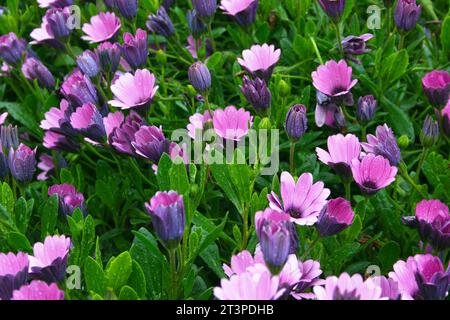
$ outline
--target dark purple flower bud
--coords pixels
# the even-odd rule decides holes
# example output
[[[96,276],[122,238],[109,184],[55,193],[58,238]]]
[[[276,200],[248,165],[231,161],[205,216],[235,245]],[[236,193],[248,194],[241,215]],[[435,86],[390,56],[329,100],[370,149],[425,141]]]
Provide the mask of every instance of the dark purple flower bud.
[[[449,99],[446,105],[441,112],[442,122],[442,127],[445,135],[449,136],[450,138],[450,99]]]
[[[192,85],[198,92],[202,94],[206,92],[210,89],[211,85],[211,75],[206,65],[200,61],[197,61],[189,67],[188,74],[189,79]]]
[[[266,110],[270,107],[271,99],[272,98],[271,93],[264,80],[257,78],[253,80],[246,76],[243,76],[243,85],[241,86],[241,90],[244,95],[249,103],[258,111],[262,111]]]
[[[38,0],[37,2],[39,3],[39,7],[44,8],[50,7],[55,8],[63,8],[72,5],[74,1],[72,0]],[[106,3],[107,0],[105,0]],[[115,0],[111,0],[113,1]]]
[[[147,124],[135,111],[131,111],[130,115],[125,118],[125,122],[118,128],[114,129],[108,138],[109,144],[113,146],[117,151],[131,155],[135,156],[137,155],[134,148],[132,144],[135,140],[135,133],[143,126]]]
[[[80,146],[78,142],[71,138],[61,133],[55,132],[50,130],[45,132],[43,140],[43,146],[49,149],[54,150],[62,151],[75,152],[79,150]]]
[[[59,236],[56,235],[52,236],[47,236],[44,241],[44,243],[39,242],[35,243],[33,250],[33,256],[29,256],[30,266],[29,264],[30,274],[30,278],[33,280],[40,280],[44,281],[48,284],[61,282],[65,280],[67,262],[71,244],[70,238],[63,235]]]
[[[431,116],[427,115],[424,121],[423,127],[421,132],[420,135],[420,140],[423,146],[423,147],[428,148],[434,145],[437,141],[439,137],[439,126],[438,122],[434,120]]]
[[[7,159],[6,155],[0,150],[0,179],[3,180],[8,176],[9,171]]]
[[[151,13],[148,18],[149,19],[146,24],[147,28],[151,31],[159,35],[165,36],[167,38],[171,36],[175,33],[175,29],[173,24],[164,7],[160,7],[157,11],[156,15]]]
[[[273,274],[278,274],[287,260],[289,254],[292,253],[292,237],[293,225],[288,215],[283,213],[279,213],[271,209],[267,209],[263,212],[257,212],[255,218],[256,228],[256,232],[260,241],[260,246],[266,263]]]
[[[255,21],[257,10],[259,4],[259,0],[243,1],[236,0],[234,1],[222,1],[221,4],[220,9],[224,11],[225,14],[229,15],[240,25],[244,27],[251,25]]]
[[[11,252],[6,254],[4,253],[0,253],[0,300],[7,300],[11,299],[14,290],[18,290],[21,286],[27,284],[28,271],[29,263],[27,254],[20,252],[15,254]]]
[[[136,153],[141,156],[150,160],[157,165],[163,153],[169,154],[170,142],[164,135],[162,129],[155,126],[141,126],[141,128],[135,133],[134,137],[134,141],[131,143],[134,148]]]
[[[109,42],[102,42],[95,50],[98,57],[101,68],[104,72],[114,73],[117,69],[119,65],[121,56],[121,50],[120,46],[115,43],[113,44]]]
[[[136,69],[142,67],[146,65],[149,52],[147,37],[147,33],[141,29],[137,29],[135,38],[134,36],[128,32],[123,34],[124,43],[122,47],[122,52],[123,56],[130,66],[131,68]]]
[[[65,183],[60,185],[56,184],[51,186],[48,190],[48,195],[51,196],[55,194],[58,196],[59,206],[59,212],[65,219],[67,215],[72,215],[76,208],[80,209],[85,217],[87,213],[84,204],[84,197],[82,193],[77,192],[74,186],[69,184]]]
[[[285,125],[286,134],[290,139],[294,140],[298,140],[303,136],[307,129],[306,107],[301,104],[297,104],[290,108],[286,116]]]
[[[31,181],[34,173],[36,169],[36,148],[32,149],[27,146],[23,144],[20,144],[17,149],[11,148],[8,155],[8,164],[12,175],[17,181],[25,183]]]
[[[422,79],[422,86],[425,93],[432,105],[436,107],[441,107],[446,104],[450,97],[450,75],[447,71],[441,70],[433,70],[425,75]]]
[[[169,10],[170,6],[173,4],[174,0],[163,0],[162,6],[167,10]]]
[[[135,17],[137,13],[138,3],[137,5],[137,0],[115,0],[115,5],[119,10],[122,16],[127,19],[131,19]]]
[[[329,17],[335,21],[338,21],[343,13],[345,8],[345,0],[318,0],[321,6],[324,11]]]
[[[185,225],[185,211],[183,199],[183,196],[174,191],[164,192],[158,191],[150,200],[149,202],[145,203],[145,207],[152,219],[152,223],[156,233],[160,239],[164,242],[167,247],[174,248],[178,245],[183,236]]]
[[[1,144],[3,152],[8,152],[11,148],[15,149],[19,146],[19,142],[18,131],[17,126],[12,126],[14,125],[10,124],[7,126],[1,126],[0,129],[0,136]]]
[[[353,36],[353,35],[346,37],[342,40],[342,46],[345,54],[347,58],[356,63],[360,64],[361,62],[353,56],[362,55],[371,51],[371,50],[366,47],[366,42],[373,38],[372,34],[367,33],[360,36]]]
[[[350,202],[343,198],[338,198],[329,201],[322,210],[319,215],[318,220],[316,226],[318,231],[320,235],[325,237],[335,235],[339,233],[351,225],[353,221],[354,215]]]
[[[356,114],[357,120],[361,123],[366,123],[370,121],[374,118],[376,109],[378,104],[376,99],[375,99],[373,95],[368,95],[359,98],[358,103]]]
[[[70,16],[70,11],[66,8],[63,9],[59,8],[54,8],[47,11],[44,18],[47,22],[47,24],[49,31],[53,36],[53,38],[58,39],[62,39],[67,38],[70,34],[72,30],[68,26],[68,20]]]
[[[70,118],[70,122],[73,128],[88,138],[93,140],[97,142],[103,142],[106,137],[106,133],[105,128],[103,122],[103,118],[98,109],[92,103],[87,103],[77,108],[75,112],[71,114]]]
[[[192,3],[194,8],[200,17],[204,18],[205,17],[209,17],[213,16],[216,10],[217,6],[217,0],[192,0]]]
[[[99,60],[98,56],[93,52],[89,50],[85,50],[84,53],[78,56],[76,61],[78,66],[82,72],[86,75],[91,78],[96,76],[100,71]]]
[[[397,28],[401,31],[409,31],[415,27],[420,15],[421,11],[421,6],[416,4],[416,0],[398,0],[397,5],[394,12],[394,18]]]
[[[400,149],[398,145],[397,140],[391,128],[390,129],[385,123],[383,126],[379,125],[376,129],[376,136],[372,135],[371,134],[367,135],[367,143],[361,143],[362,146],[367,153],[371,153],[376,155],[380,155],[389,160],[391,166],[397,166],[401,159]]]
[[[98,102],[97,92],[95,87],[89,78],[81,73],[81,71],[77,68],[69,75],[65,79],[61,86],[61,92],[65,97],[72,105],[73,107],[77,107],[87,103],[97,104]]]
[[[31,81],[37,80],[40,87],[44,87],[48,89],[52,89],[55,85],[55,80],[52,74],[42,62],[37,59],[32,57],[28,57],[25,61],[22,66],[22,72],[27,79]]]
[[[199,36],[206,31],[206,27],[205,25],[200,18],[195,10],[192,10],[188,11],[187,16],[188,25],[192,35],[196,38],[198,39]]]
[[[16,63],[21,60],[23,53],[26,51],[27,45],[24,39],[18,39],[16,35],[12,32],[7,34],[0,37],[0,57],[7,63],[12,65]]]

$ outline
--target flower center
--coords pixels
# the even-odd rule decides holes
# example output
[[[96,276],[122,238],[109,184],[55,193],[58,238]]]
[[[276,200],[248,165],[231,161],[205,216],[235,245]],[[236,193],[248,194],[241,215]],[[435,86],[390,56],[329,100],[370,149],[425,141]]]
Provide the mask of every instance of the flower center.
[[[286,211],[291,217],[296,218],[301,218],[302,216],[302,212],[299,210],[295,208],[290,208]]]

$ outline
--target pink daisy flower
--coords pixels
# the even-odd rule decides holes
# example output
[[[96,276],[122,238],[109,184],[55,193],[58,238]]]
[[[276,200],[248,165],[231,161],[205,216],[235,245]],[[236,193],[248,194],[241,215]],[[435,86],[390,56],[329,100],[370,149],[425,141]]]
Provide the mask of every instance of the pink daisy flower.
[[[242,52],[242,58],[238,58],[238,63],[254,77],[263,78],[267,83],[272,73],[274,68],[280,59],[281,53],[281,49],[275,49],[275,45],[262,44],[264,45],[253,45],[249,50],[247,49]]]
[[[248,111],[242,108],[238,109],[234,106],[227,106],[224,110],[220,109],[214,111],[213,118],[213,126],[215,131],[218,136],[224,139],[229,140],[239,141],[248,134],[249,129],[252,125],[253,118]]]
[[[316,89],[330,97],[336,97],[346,95],[356,84],[359,80],[352,80],[352,68],[348,66],[346,62],[343,59],[338,62],[331,60],[326,62],[325,65],[320,65],[316,71],[312,72],[313,85]]]
[[[91,17],[90,22],[83,25],[82,30],[86,35],[81,37],[82,39],[90,42],[91,43],[96,43],[105,41],[114,37],[120,29],[121,25],[120,19],[113,13],[108,12],[104,13],[102,11],[99,15]]]
[[[45,281],[36,280],[28,284],[23,286],[18,290],[14,290],[12,300],[64,300],[64,292],[58,288],[58,286],[54,283],[48,285]]]

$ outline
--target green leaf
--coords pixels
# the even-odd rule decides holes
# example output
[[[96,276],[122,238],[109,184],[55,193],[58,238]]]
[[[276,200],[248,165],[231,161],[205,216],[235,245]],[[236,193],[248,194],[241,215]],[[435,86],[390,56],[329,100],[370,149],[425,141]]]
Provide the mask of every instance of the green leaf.
[[[53,195],[47,199],[47,201],[42,204],[39,211],[41,218],[41,239],[43,239],[49,234],[53,234],[56,225],[58,214],[58,195]]]
[[[121,288],[119,296],[119,300],[138,300],[139,298],[139,297],[135,290],[129,286],[126,285]]]
[[[116,293],[120,292],[120,289],[127,283],[128,279],[131,274],[132,270],[132,259],[129,252],[125,251],[118,256],[112,259],[108,266],[106,270],[105,269],[106,277],[107,287],[112,288]]]
[[[217,51],[209,57],[206,62],[207,67],[211,70],[215,68],[220,62],[222,59],[223,54],[219,51]]]
[[[142,298],[145,296],[146,292],[146,281],[144,273],[140,265],[134,260],[132,262],[132,271],[128,280],[128,285],[132,288],[134,289],[138,296]]]
[[[401,251],[399,244],[393,241],[389,241],[381,248],[378,255],[378,259],[382,265],[382,269],[383,273],[389,271],[392,267],[393,264],[399,259]]]
[[[41,136],[42,134],[38,124],[40,123],[33,116],[34,112],[27,107],[26,104],[21,105],[21,104],[13,102],[0,102],[0,109],[6,109],[11,117],[17,121],[22,124],[33,133],[36,135]]]
[[[179,164],[174,163],[169,171],[170,183],[171,189],[176,191],[180,194],[187,195],[190,188],[189,179],[187,174],[185,165],[183,163],[179,163]]]
[[[225,276],[224,272],[223,272],[221,260],[218,247],[214,242],[199,254],[202,259],[215,274],[220,278],[224,278]]]
[[[159,186],[161,191],[166,191],[170,190],[171,186],[169,171],[171,169],[172,165],[172,161],[169,156],[165,152],[158,163],[157,178]]]
[[[33,249],[29,241],[26,236],[21,233],[17,232],[11,232],[6,235],[6,238],[9,245],[13,251],[21,251],[29,253],[33,253]]]
[[[413,124],[406,112],[405,112],[399,107],[393,103],[387,98],[383,96],[382,99],[383,108],[389,113],[388,122],[393,128],[395,133],[398,137],[402,135],[407,135],[410,141],[414,141],[415,137],[414,129]]]
[[[232,182],[231,176],[228,170],[228,165],[222,164],[212,164],[210,167],[213,174],[215,180],[220,187],[225,193],[227,197],[234,205],[239,212],[243,212],[243,208],[238,191]]]
[[[444,20],[441,27],[440,39],[442,44],[443,49],[442,52],[447,53],[447,57],[450,53],[450,15],[447,15]]]
[[[345,230],[342,234],[342,235],[346,240],[348,242],[352,242],[358,239],[358,237],[362,229],[362,224],[360,216],[356,214],[353,221],[352,225]]]
[[[31,215],[33,210],[34,203],[34,199],[30,199],[28,202],[22,197],[21,197],[16,201],[14,211],[14,216],[15,224],[20,232],[24,234],[26,234],[26,233]]]
[[[85,259],[86,259],[91,252],[93,247],[95,243],[95,223],[93,219],[89,214],[84,221],[83,227],[83,231],[81,241],[80,255],[79,260],[80,258],[79,263],[83,264]]]
[[[2,184],[2,188],[1,199],[0,204],[6,209],[11,216],[13,215],[14,211],[15,200],[14,197],[12,190],[9,185],[5,182]]]
[[[383,84],[384,88],[387,88],[397,80],[403,76],[407,69],[409,62],[409,57],[407,52],[404,48],[403,50],[391,54],[383,61],[381,69],[381,73],[380,75],[383,80]]]
[[[84,275],[87,288],[88,291],[91,291],[96,293],[103,297],[105,293],[106,289],[106,284],[105,275],[101,266],[92,257],[88,257],[85,262],[84,269]]]

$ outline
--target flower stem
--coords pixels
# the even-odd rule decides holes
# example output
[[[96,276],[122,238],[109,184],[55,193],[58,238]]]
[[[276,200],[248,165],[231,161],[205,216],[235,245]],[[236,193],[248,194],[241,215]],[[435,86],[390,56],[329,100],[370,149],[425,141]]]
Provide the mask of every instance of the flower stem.
[[[297,144],[293,141],[291,141],[290,146],[290,170],[291,174],[294,174],[295,164],[295,144]]]
[[[210,94],[206,93],[203,98],[204,98],[204,102],[205,106],[208,111],[210,115],[211,119],[213,119],[213,115],[212,111],[210,107],[209,99],[209,95]]]
[[[420,175],[422,167],[428,153],[428,148],[426,148],[424,147],[421,154],[420,160],[419,160],[416,172],[416,176],[418,181],[420,181]]]
[[[176,251],[177,251],[176,247],[172,249],[169,249],[170,273],[171,271],[171,288],[169,289],[170,295],[169,293],[169,297],[172,301],[177,299],[177,278],[176,257]]]
[[[320,236],[318,235],[315,240],[314,240],[303,254],[301,258],[301,260],[304,260],[308,255],[317,243],[320,238]]]
[[[429,197],[425,194],[424,194],[420,187],[416,184],[416,182],[410,177],[408,171],[407,173],[407,168],[405,163],[403,162],[401,162],[398,167],[401,175],[421,196],[425,199],[426,199]]]
[[[403,49],[404,45],[405,35],[404,33],[401,33],[400,36],[399,49],[398,47],[399,51]]]
[[[344,182],[345,194],[347,200],[350,201],[351,201],[351,181],[347,181],[349,182]]]
[[[344,57],[344,52],[342,44],[341,34],[340,33],[339,24],[338,22],[334,22],[335,29],[336,31],[336,35],[338,42],[340,52],[342,57]]]

